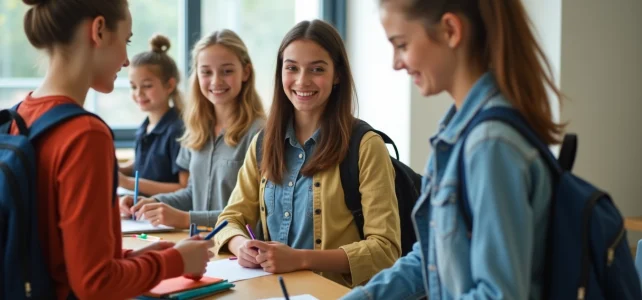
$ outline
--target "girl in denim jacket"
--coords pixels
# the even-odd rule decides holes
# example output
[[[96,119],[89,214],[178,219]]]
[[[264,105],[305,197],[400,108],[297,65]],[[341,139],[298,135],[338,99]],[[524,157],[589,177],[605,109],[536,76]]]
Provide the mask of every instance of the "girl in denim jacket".
[[[464,143],[462,136],[463,131],[477,113],[492,106],[507,106],[518,110],[543,142],[550,144],[557,143],[563,128],[552,120],[547,88],[558,100],[561,95],[551,79],[550,68],[541,48],[537,43],[523,5],[519,0],[494,1],[464,0],[381,0],[381,22],[394,49],[394,69],[407,71],[425,97],[446,91],[454,100],[454,104],[440,123],[440,129],[430,140],[433,150],[426,167],[421,196],[412,212],[418,240],[411,253],[397,261],[393,267],[378,274],[365,286],[356,288],[345,299],[413,299],[427,296],[431,299],[540,299],[543,295],[543,283],[545,244],[552,186],[550,173],[538,151],[508,125],[495,121],[484,122],[473,129]],[[461,198],[458,192],[461,174],[467,178],[466,190],[471,210],[474,230],[470,233],[458,208]],[[459,153],[463,153],[464,175],[458,172]]]

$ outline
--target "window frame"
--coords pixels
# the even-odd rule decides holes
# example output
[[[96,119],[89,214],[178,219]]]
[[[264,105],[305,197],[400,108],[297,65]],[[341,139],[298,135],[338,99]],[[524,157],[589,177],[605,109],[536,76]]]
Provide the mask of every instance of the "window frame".
[[[179,5],[179,56],[177,61],[179,65],[179,70],[184,71],[183,77],[185,78],[189,73],[190,59],[189,54],[194,44],[200,39],[201,33],[201,1],[180,0]],[[347,5],[346,0],[320,0],[321,8],[321,15],[324,20],[335,26],[344,40],[346,39],[346,25]],[[114,134],[114,144],[117,149],[129,148],[133,148],[135,140],[136,127],[111,127]],[[31,78],[12,77],[8,78],[0,78],[0,88],[15,88],[36,89],[42,82],[44,78]],[[91,88],[87,95],[87,100],[85,107],[91,111],[95,110],[96,104],[98,100],[98,93]],[[130,84],[124,79],[117,79],[115,83],[115,88],[128,88]]]

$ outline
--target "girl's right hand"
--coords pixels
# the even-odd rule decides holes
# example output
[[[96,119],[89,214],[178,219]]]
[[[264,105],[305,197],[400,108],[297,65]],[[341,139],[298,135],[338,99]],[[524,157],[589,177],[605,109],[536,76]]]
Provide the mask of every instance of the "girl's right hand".
[[[125,195],[120,197],[119,201],[119,205],[120,213],[125,216],[128,217],[132,216],[131,208],[133,205],[133,196],[131,195]]]
[[[193,277],[198,277],[203,275],[206,271],[207,263],[214,257],[214,253],[208,250],[214,246],[214,240],[204,240],[199,236],[197,235],[189,238],[184,239],[177,243],[174,247],[181,255],[183,260],[184,266],[183,274]]]
[[[257,249],[246,246],[250,240],[242,236],[234,236],[228,243],[230,250],[236,248],[236,254],[239,265],[240,265],[246,268],[261,268],[260,264],[256,261],[256,257],[259,253]]]

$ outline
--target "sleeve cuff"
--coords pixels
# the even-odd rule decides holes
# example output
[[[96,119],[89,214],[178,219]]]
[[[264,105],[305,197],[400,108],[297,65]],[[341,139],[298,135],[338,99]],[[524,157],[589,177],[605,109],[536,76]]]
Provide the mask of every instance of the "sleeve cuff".
[[[216,224],[221,211],[189,211],[190,223],[194,223],[198,226],[203,226],[214,227]]]
[[[184,267],[184,263],[181,255],[178,250],[173,248],[167,249],[162,251],[161,253],[164,264],[162,264],[166,266],[164,279],[177,277],[183,274]]]
[[[225,228],[220,231],[215,237],[215,244],[214,253],[217,255],[222,253],[221,249],[227,249],[226,245],[233,237],[238,236],[242,236],[250,240],[250,237],[246,234],[244,229],[239,228],[237,224],[228,224]]]
[[[372,269],[372,262],[371,255],[368,248],[363,246],[362,242],[357,242],[340,247],[340,249],[344,250],[348,258],[350,269],[350,274],[344,274],[343,277],[347,284],[352,287],[360,284],[370,279],[374,274],[364,271]]]

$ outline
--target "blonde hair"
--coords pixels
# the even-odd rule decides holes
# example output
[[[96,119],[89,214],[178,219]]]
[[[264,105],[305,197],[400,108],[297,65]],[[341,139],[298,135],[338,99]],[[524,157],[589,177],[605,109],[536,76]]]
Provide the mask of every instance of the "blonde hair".
[[[134,67],[148,66],[151,72],[160,78],[163,84],[167,84],[170,79],[173,77],[176,81],[174,89],[169,95],[174,107],[180,114],[184,110],[183,97],[178,87],[180,80],[180,74],[175,62],[167,53],[171,45],[169,40],[166,36],[158,34],[154,34],[150,40],[150,50],[135,55],[131,60],[131,66]]]
[[[218,45],[224,46],[235,54],[240,61],[243,68],[249,66],[250,72],[248,79],[243,83],[238,96],[238,104],[234,120],[226,130],[224,138],[226,145],[236,146],[241,138],[246,134],[254,121],[258,118],[265,118],[263,106],[255,87],[255,72],[246,46],[237,34],[230,30],[224,29],[212,33],[200,39],[195,45],[191,54],[192,63],[189,81],[189,94],[185,112],[183,116],[186,130],[180,140],[183,146],[195,150],[201,150],[207,141],[213,137],[213,128],[215,124],[215,106],[202,94],[197,75],[197,57],[201,51],[211,46]]]

